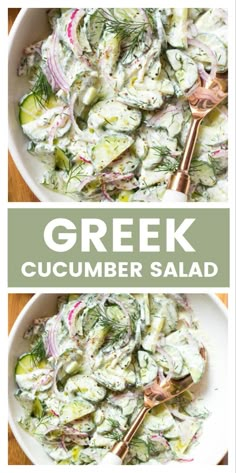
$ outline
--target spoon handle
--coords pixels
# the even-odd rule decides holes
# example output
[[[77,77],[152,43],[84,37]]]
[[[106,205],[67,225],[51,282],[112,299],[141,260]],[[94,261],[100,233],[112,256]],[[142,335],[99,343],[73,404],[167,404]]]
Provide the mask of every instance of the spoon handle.
[[[192,117],[192,119],[185,146],[182,158],[179,165],[178,170],[171,176],[167,186],[167,190],[163,198],[163,202],[185,202],[187,199],[187,195],[189,190],[190,184],[190,180],[189,171],[194,150],[198,135],[199,129],[201,122],[202,118],[196,117]]]
[[[187,195],[181,192],[175,190],[169,189],[168,188],[165,192],[165,193],[162,200],[164,202],[186,202],[187,200]]]
[[[143,406],[134,420],[129,429],[124,436],[123,440],[117,442],[101,461],[101,464],[114,464],[118,465],[121,464],[129,450],[129,444],[150,409],[150,407]]]
[[[201,117],[192,117],[190,127],[185,145],[185,146],[182,158],[180,162],[179,169],[180,171],[189,172],[190,167],[193,154],[198,135],[199,131],[199,129],[202,119]]]

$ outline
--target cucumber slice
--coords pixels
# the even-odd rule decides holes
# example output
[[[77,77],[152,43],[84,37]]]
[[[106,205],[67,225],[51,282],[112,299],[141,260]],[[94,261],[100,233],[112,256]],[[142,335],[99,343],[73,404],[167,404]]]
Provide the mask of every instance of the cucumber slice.
[[[202,419],[206,418],[209,416],[209,412],[207,408],[204,405],[203,401],[199,400],[195,400],[191,402],[183,407],[184,411],[190,416],[192,417],[196,417]]]
[[[89,43],[93,50],[96,51],[101,37],[103,32],[104,26],[103,22],[103,18],[99,10],[95,10],[95,12],[89,15],[85,16],[84,22]]]
[[[34,417],[38,418],[38,419],[42,418],[43,414],[44,411],[43,406],[39,398],[35,398],[33,402],[31,416]]]
[[[196,184],[200,183],[200,184],[211,187],[215,185],[217,181],[213,165],[210,161],[210,160],[207,161],[203,159],[197,159],[192,161],[191,171],[190,173],[192,182]]]
[[[106,448],[110,449],[113,446],[114,442],[113,438],[109,437],[110,436],[103,435],[97,432],[95,432],[90,442],[90,445],[91,447]]]
[[[128,21],[126,22],[134,21],[138,21],[136,22],[142,21],[142,15],[140,14],[140,10],[137,8],[114,8],[114,15],[116,19],[122,22]]]
[[[172,138],[179,134],[182,128],[183,118],[183,111],[179,110],[174,111],[170,110],[169,113],[167,108],[166,111],[163,115],[158,121],[157,119],[157,123],[153,122],[153,124],[151,124],[152,128],[161,130],[165,129],[167,132],[169,137]]]
[[[168,430],[175,424],[174,419],[167,408],[163,405],[160,405],[152,409],[151,413],[147,415],[145,419],[141,428],[141,431],[145,433],[165,431]]]
[[[69,171],[71,164],[69,159],[61,148],[57,147],[56,146],[54,155],[55,157],[55,166],[57,169]]]
[[[98,402],[104,399],[107,390],[103,387],[98,385],[96,381],[90,378],[89,376],[77,374],[68,380],[65,386],[65,393],[71,393],[75,394],[78,393],[83,398],[93,402]]]
[[[124,391],[126,387],[125,379],[110,370],[109,371],[105,369],[101,369],[95,371],[92,376],[99,384],[104,386],[112,391]]]
[[[147,384],[155,379],[157,375],[158,371],[158,367],[155,361],[150,354],[144,351],[139,350],[138,353],[138,361],[140,368],[140,373],[141,381],[143,385]]]
[[[46,362],[43,360],[38,363],[32,353],[26,353],[19,357],[15,368],[15,375],[19,375],[26,374],[31,372],[37,368],[42,369],[46,366]]]
[[[222,13],[221,9],[216,8],[207,9],[205,13],[199,16],[196,22],[196,28],[199,33],[211,33],[216,34],[227,47],[227,37],[227,24],[226,26],[227,21]]]
[[[140,111],[135,109],[131,109],[126,105],[118,101],[110,99],[110,100],[98,102],[91,110],[89,114],[88,122],[88,126],[92,128],[105,127],[103,128],[114,130],[118,132],[131,132],[137,128],[140,124],[142,116]]]
[[[141,90],[131,86],[130,87],[126,87],[121,90],[119,94],[119,97],[122,103],[138,108],[142,110],[150,110],[152,111],[161,107],[163,103],[162,91],[157,89],[153,90]]]
[[[197,36],[196,39],[201,43],[205,44],[215,54],[217,63],[217,70],[220,72],[224,72],[227,68],[227,51],[226,47],[220,39],[216,35],[209,33],[204,33]],[[203,63],[207,66],[211,65],[211,58],[201,47],[191,46],[188,50],[188,54],[197,62]]]
[[[147,462],[149,459],[149,449],[148,445],[145,441],[140,438],[138,438],[136,437],[131,443],[129,453],[131,456],[132,457],[136,458],[141,462]]]
[[[73,401],[66,404],[62,407],[61,416],[60,414],[60,419],[63,424],[66,424],[89,414],[95,410],[95,408],[92,404],[85,400],[76,400],[78,401]]]
[[[183,366],[183,359],[179,350],[175,347],[170,345],[166,345],[164,349],[167,354],[167,357],[162,354],[158,353],[154,356],[158,364],[163,367],[165,371],[173,370],[173,376],[177,375],[178,376],[182,372]],[[168,355],[171,359],[174,367],[170,366],[169,367],[168,357],[167,359]]]
[[[200,354],[198,350],[198,346],[190,345],[183,345],[181,348],[181,353],[183,357],[185,363],[193,379],[194,383],[197,383],[201,378],[202,377],[205,370],[206,363],[205,361]]]
[[[198,69],[196,64],[191,57],[177,49],[171,49],[166,52],[169,61],[171,65],[175,72],[175,75],[180,87],[182,92],[186,92],[195,84],[198,79]]]
[[[171,17],[169,27],[166,29],[168,30],[167,35],[167,40],[170,45],[177,48],[187,48],[187,29],[188,9],[186,8],[174,8],[173,13]]]
[[[105,135],[94,147],[92,150],[92,157],[93,163],[97,171],[101,171],[126,150],[130,147],[134,140],[131,137],[123,135]]]
[[[156,345],[159,337],[164,325],[165,321],[165,317],[161,315],[157,314],[152,318],[151,325],[145,330],[142,342],[142,347],[146,350],[151,352],[154,353],[156,349]]]
[[[109,85],[107,79],[108,75],[115,70],[120,53],[120,39],[118,35],[114,33],[105,30],[104,32],[98,48],[100,54],[100,58],[102,58],[103,70],[104,75],[105,76],[101,75],[101,79],[104,81],[105,85]]]
[[[200,427],[200,423],[195,421],[191,419],[187,419],[181,423],[179,423],[180,437],[176,439],[169,440],[170,446],[171,446],[171,450],[178,456],[182,455],[187,449],[189,446],[195,434],[196,434]]]
[[[32,371],[35,367],[35,362],[34,358],[31,353],[29,353],[22,355],[18,360],[17,365],[16,363],[15,373],[16,375],[25,374],[26,374]]]
[[[90,416],[83,418],[78,420],[73,423],[73,427],[81,432],[90,432],[94,430],[95,426],[94,422],[93,421]]]
[[[57,101],[55,96],[53,94],[49,99],[49,100],[45,102],[44,106],[41,106],[34,96],[32,92],[30,94],[24,97],[20,103],[19,108],[19,120],[21,125],[23,125],[35,120],[41,116],[48,109],[55,108],[53,107],[57,106]]]

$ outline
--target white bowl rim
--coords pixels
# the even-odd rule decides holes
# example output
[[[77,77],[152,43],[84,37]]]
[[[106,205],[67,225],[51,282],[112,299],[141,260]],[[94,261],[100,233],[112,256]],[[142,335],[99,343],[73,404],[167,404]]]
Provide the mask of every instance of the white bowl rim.
[[[55,200],[48,197],[49,196],[55,194],[51,189],[47,189],[47,194],[46,196],[43,187],[37,184],[25,167],[20,155],[15,144],[15,140],[13,134],[10,124],[8,121],[8,145],[11,156],[17,168],[25,182],[28,186],[34,195],[42,202],[56,202],[59,204],[66,200]],[[16,32],[21,22],[24,18],[30,11],[36,10],[36,8],[21,8],[11,28],[8,38],[9,42],[8,53],[8,61],[10,56]],[[78,203],[68,196],[66,201],[72,204],[72,205]],[[59,193],[62,198],[63,194]],[[205,203],[203,201],[200,205]],[[45,7],[44,10],[48,10]]]
[[[54,201],[47,198],[44,193],[43,188],[36,183],[29,173],[25,167],[22,159],[19,152],[16,147],[13,133],[9,120],[8,123],[8,145],[11,156],[17,168],[25,182],[28,186],[34,195],[42,202]],[[35,10],[35,8],[22,8],[18,14],[13,24],[9,34],[8,41],[8,62],[11,55],[11,52],[15,38],[15,35],[24,17],[28,14],[30,10]],[[50,194],[54,192],[47,189]],[[72,198],[71,203],[73,204]]]
[[[39,293],[33,295],[31,299],[27,302],[15,321],[11,329],[8,340],[8,355],[9,357],[12,347],[12,342],[17,331],[21,324],[23,318],[30,308],[35,302],[43,293]],[[26,443],[21,441],[22,439],[17,429],[15,421],[9,409],[9,423],[14,436],[15,436],[16,440],[26,455],[34,465],[34,459]],[[228,321],[228,311],[225,305],[219,298],[216,294],[210,293],[203,293],[208,297],[217,305],[226,321]],[[227,449],[219,459],[216,464],[218,464],[227,453]],[[55,292],[51,295],[62,295],[62,293]],[[202,293],[198,293],[200,295],[204,294]],[[185,294],[188,295],[188,293]]]

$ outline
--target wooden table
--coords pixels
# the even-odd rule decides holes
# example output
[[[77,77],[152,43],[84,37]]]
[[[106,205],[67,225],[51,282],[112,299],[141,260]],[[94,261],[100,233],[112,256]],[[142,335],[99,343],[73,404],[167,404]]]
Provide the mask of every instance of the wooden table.
[[[21,449],[16,441],[12,432],[10,428],[9,429],[8,454],[8,465],[30,465],[32,464]],[[18,315],[28,301],[32,296],[31,294],[9,294],[9,309],[8,326],[10,331],[12,326]],[[227,294],[217,294],[220,298],[225,304],[227,307],[228,303],[228,298]],[[220,463],[220,465],[227,465],[227,455]]]
[[[8,153],[8,201],[11,202],[39,202],[39,201],[29,188],[21,176],[15,165],[10,153]],[[8,31],[10,31],[16,17],[20,10],[20,8],[8,8]]]

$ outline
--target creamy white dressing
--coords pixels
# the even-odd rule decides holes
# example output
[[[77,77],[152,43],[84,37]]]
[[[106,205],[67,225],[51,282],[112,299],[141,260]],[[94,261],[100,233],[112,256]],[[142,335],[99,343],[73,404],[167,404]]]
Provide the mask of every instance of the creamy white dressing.
[[[201,342],[200,333],[184,295],[144,294],[108,294],[102,295],[82,294],[61,298],[57,314],[43,322],[43,319],[36,320],[27,331],[25,336],[30,337],[32,351],[20,357],[16,367],[17,398],[24,409],[24,414],[20,421],[20,425],[40,442],[53,460],[58,463],[76,464],[97,463],[125,432],[142,404],[144,386],[150,383],[156,376],[180,378],[190,373],[197,383],[205,371],[205,363],[199,353]],[[155,408],[149,413],[136,435],[135,441],[142,445],[139,450],[132,444],[125,463],[132,464],[145,462],[151,459],[161,461],[181,457],[192,444],[192,431],[197,432],[207,414],[206,408],[200,404],[192,404],[194,396],[185,394],[177,399],[174,404],[170,402]],[[182,407],[186,420],[184,431],[180,424],[183,419]],[[66,450],[61,448],[61,442],[65,442]]]
[[[40,158],[48,168],[41,179],[44,186],[80,201],[161,201],[170,174],[178,164],[186,139],[190,117],[186,95],[197,83],[200,68],[209,73],[214,56],[217,72],[227,71],[227,24],[226,12],[221,9],[193,9],[183,8],[161,9],[57,9],[50,11],[49,17],[53,32],[42,43],[40,52],[34,52],[22,59],[20,73],[28,75],[32,88],[39,72],[43,72],[50,84],[59,104],[48,111],[43,108],[40,117],[34,119],[32,104],[27,109],[27,98],[19,105],[27,117],[26,124],[23,117],[22,129],[30,141],[29,146],[30,152]],[[215,153],[222,149],[227,153],[227,118],[224,104],[217,109],[223,118],[221,124],[214,111],[207,118],[208,122],[202,125],[194,156],[199,168],[197,173],[191,170],[193,177],[189,197],[191,201],[222,201],[227,199],[227,192],[213,191],[218,181],[227,181],[227,167],[220,170],[220,166],[212,168],[213,178],[208,179],[208,169],[201,165],[202,156],[207,152],[211,160]],[[56,158],[57,148],[66,156],[59,166]],[[141,28],[145,28],[133,47],[134,33]],[[119,28],[124,21],[128,28],[121,34],[112,28]],[[120,133],[128,146],[120,146]],[[44,145],[44,153],[38,153],[39,144]],[[94,182],[87,183],[87,176],[94,176]],[[196,46],[189,43],[188,38],[196,40]],[[112,149],[107,144],[108,136],[112,142]],[[58,107],[66,108],[66,112],[57,111]],[[118,180],[113,179],[114,172],[120,176]],[[62,113],[68,114],[63,121]],[[163,130],[167,137],[163,141]],[[124,159],[128,152],[129,159]]]

